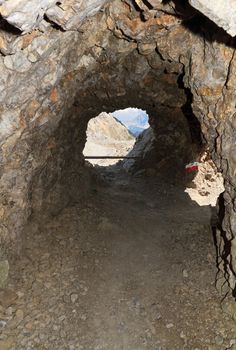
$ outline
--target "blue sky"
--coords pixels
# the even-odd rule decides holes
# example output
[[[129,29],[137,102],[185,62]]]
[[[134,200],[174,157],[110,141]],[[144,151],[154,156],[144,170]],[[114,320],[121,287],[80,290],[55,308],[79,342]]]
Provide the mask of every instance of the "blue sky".
[[[146,129],[149,128],[148,117],[147,112],[137,108],[132,108],[130,107],[122,110],[118,110],[112,113],[114,117],[124,124],[129,130],[131,132],[136,136]]]

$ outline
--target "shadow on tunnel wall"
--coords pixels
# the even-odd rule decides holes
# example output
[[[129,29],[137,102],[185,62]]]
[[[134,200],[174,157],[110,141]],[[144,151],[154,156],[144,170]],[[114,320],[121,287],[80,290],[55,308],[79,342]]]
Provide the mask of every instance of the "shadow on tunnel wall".
[[[236,37],[233,37],[227,33],[224,29],[220,27],[203,14],[189,4],[188,1],[182,0],[164,0],[163,3],[166,4],[173,2],[175,5],[175,12],[176,16],[182,19],[182,25],[190,31],[195,34],[201,37],[205,40],[212,43],[217,42],[225,45],[234,49],[236,49]]]

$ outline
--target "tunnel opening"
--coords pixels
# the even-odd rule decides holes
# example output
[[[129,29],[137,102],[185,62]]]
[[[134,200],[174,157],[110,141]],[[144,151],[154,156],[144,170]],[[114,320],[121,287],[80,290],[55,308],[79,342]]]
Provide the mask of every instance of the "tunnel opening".
[[[91,164],[101,166],[109,166],[114,165],[124,159],[135,158],[141,157],[141,153],[132,156],[131,153],[137,138],[142,132],[150,127],[147,113],[141,109],[128,107],[130,108],[115,111],[111,113],[102,112],[96,117],[89,120],[86,133],[86,143],[83,152],[85,159]]]

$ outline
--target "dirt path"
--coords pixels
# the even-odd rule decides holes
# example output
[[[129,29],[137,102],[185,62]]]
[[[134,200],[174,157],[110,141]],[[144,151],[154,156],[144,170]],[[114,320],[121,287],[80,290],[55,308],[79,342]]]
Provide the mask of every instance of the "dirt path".
[[[219,297],[214,287],[215,269],[215,249],[209,226],[212,211],[207,207],[200,207],[190,200],[182,189],[141,178],[132,179],[122,174],[108,173],[103,184],[97,186],[85,205],[69,207],[34,234],[34,239],[29,236],[25,243],[25,254],[12,272],[8,293],[0,295],[3,305],[0,309],[0,350],[7,350],[153,350],[221,350],[230,348],[236,339],[236,325],[220,310]]]

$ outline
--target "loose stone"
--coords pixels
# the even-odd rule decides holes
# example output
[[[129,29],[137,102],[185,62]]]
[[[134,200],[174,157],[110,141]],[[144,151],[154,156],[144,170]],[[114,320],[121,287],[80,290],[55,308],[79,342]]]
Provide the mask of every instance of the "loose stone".
[[[76,302],[78,298],[78,294],[74,293],[72,293],[71,296],[71,302],[74,303]]]

